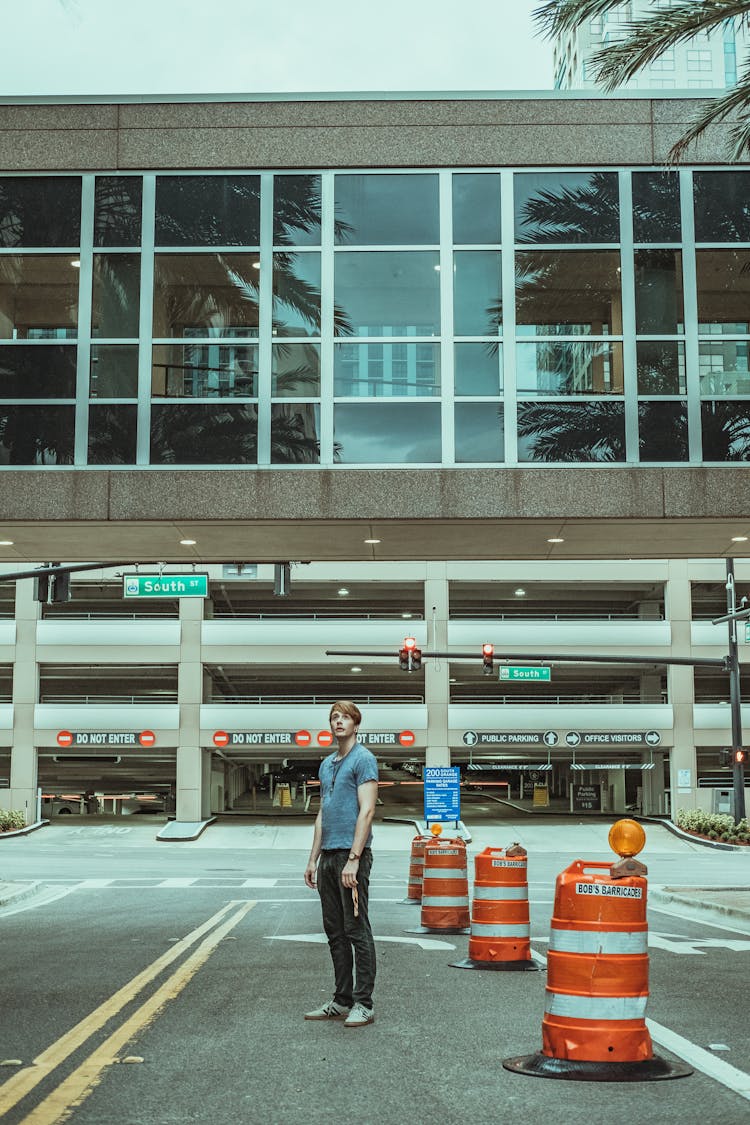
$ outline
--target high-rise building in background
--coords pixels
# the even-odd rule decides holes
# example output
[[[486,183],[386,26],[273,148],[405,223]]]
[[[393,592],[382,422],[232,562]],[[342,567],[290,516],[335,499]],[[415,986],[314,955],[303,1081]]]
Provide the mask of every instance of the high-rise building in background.
[[[747,29],[740,21],[728,20],[721,30],[711,35],[702,34],[667,51],[621,88],[649,90],[721,89],[736,86],[738,73],[750,58],[750,37]],[[589,20],[559,38],[554,47],[555,87],[559,89],[591,89],[596,87],[595,74],[590,61],[592,55],[600,49],[625,37],[627,26],[631,21],[651,13],[656,5],[652,0],[626,0],[598,18]],[[674,6],[673,0],[661,0],[660,7]]]

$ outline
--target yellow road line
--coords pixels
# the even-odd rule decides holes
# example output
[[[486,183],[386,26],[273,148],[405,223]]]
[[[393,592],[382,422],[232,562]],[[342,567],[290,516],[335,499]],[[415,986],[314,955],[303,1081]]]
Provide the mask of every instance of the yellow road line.
[[[221,921],[235,903],[231,902],[195,929],[130,981],[123,986],[97,1008],[33,1060],[32,1064],[18,1071],[0,1087],[0,1118],[12,1108],[55,1068],[84,1043],[95,1032],[114,1016],[167,967]]]
[[[46,1098],[22,1120],[21,1125],[52,1125],[67,1118],[75,1107],[80,1106],[102,1079],[104,1068],[115,1062],[117,1053],[124,1045],[153,1021],[168,1002],[178,996],[209,957],[219,943],[238,923],[256,903],[244,902],[240,909],[206,937],[201,944],[150,997]]]

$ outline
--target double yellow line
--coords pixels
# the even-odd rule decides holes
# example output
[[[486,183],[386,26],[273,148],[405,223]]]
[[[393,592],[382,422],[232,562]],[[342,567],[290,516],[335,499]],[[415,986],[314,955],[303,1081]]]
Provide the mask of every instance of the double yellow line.
[[[23,1119],[21,1125],[54,1125],[84,1101],[101,1080],[106,1067],[117,1061],[117,1051],[153,1021],[168,1002],[178,996],[225,936],[239,923],[256,903],[252,901],[234,902],[229,903],[161,956],[33,1060],[0,1086],[0,1119],[14,1107],[57,1067],[128,1004],[151,982],[202,938],[201,943],[157,990],[65,1079]]]

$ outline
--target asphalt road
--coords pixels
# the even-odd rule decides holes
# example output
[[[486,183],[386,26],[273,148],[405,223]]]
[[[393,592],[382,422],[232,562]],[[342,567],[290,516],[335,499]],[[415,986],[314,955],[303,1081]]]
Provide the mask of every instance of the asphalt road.
[[[745,986],[750,955],[750,926],[737,920],[715,925],[650,908],[650,996],[648,1013],[658,1055],[699,1047],[700,1070],[681,1080],[634,1084],[559,1082],[516,1075],[502,1069],[501,1059],[540,1050],[545,974],[470,972],[449,967],[467,954],[465,936],[412,937],[404,932],[418,923],[419,907],[404,905],[411,828],[380,825],[370,898],[379,959],[375,1025],[356,1031],[302,1020],[302,1013],[330,996],[331,975],[316,896],[301,883],[310,824],[221,824],[190,845],[155,843],[153,823],[129,823],[57,825],[0,846],[0,878],[41,881],[37,893],[0,910],[3,971],[0,986],[0,1115],[7,1124],[45,1125],[66,1119],[76,1125],[177,1125],[225,1120],[284,1125],[350,1120],[375,1125],[457,1125],[524,1120],[529,1123],[625,1122],[738,1123],[748,1121],[750,1039]],[[528,835],[532,947],[541,959],[546,952],[555,876],[572,858],[607,859],[602,825],[537,823],[480,827],[469,853],[491,843],[506,844],[509,827]],[[675,839],[661,829],[650,832],[646,853],[650,885],[747,885],[748,855],[710,852]]]

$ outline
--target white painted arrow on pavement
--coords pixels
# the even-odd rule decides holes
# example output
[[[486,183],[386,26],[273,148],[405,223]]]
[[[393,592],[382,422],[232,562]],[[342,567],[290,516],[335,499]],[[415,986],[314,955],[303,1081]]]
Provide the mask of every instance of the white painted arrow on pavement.
[[[375,940],[381,942],[412,944],[426,950],[454,950],[456,946],[446,941],[433,939],[414,937],[402,937],[373,935]],[[267,935],[267,940],[283,940],[323,944],[327,944],[327,938],[325,934],[298,934],[294,935]]]

